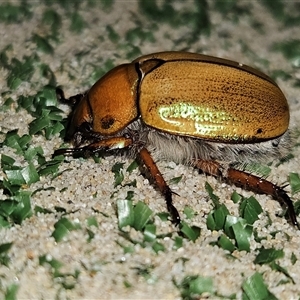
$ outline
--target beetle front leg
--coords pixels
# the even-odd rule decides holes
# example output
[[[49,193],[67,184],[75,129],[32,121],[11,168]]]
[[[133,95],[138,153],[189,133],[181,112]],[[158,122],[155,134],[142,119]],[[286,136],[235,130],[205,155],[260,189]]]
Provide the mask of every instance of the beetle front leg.
[[[95,142],[83,147],[75,148],[59,149],[55,150],[53,156],[62,155],[66,155],[66,154],[70,155],[79,154],[77,153],[90,154],[95,153],[102,150],[105,150],[110,151],[108,150],[122,149],[127,147],[131,145],[133,142],[131,138],[119,137],[115,137],[103,140],[102,140]]]
[[[226,181],[234,184],[257,193],[269,195],[280,202],[281,205],[284,204],[287,206],[291,222],[293,223],[293,225],[299,228],[293,204],[291,200],[283,188],[280,187],[267,180],[251,174],[244,171],[235,169],[230,167],[227,169],[223,169],[219,163],[214,161],[194,160],[192,163],[195,167],[210,175],[220,177]]]
[[[180,223],[180,217],[178,212],[172,202],[172,192],[170,188],[167,184],[157,166],[148,150],[146,148],[142,148],[139,153],[141,159],[147,168],[151,176],[161,192],[164,195],[167,207],[168,210],[171,215],[173,223],[177,225]]]

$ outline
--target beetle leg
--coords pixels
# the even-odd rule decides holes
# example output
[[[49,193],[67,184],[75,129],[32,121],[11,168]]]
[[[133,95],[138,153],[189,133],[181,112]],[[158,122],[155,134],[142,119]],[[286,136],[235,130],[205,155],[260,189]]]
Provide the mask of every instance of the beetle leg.
[[[220,177],[225,180],[236,185],[252,191],[257,193],[269,195],[280,202],[281,205],[284,204],[287,206],[290,218],[293,225],[299,228],[293,204],[291,200],[283,188],[280,187],[267,180],[251,174],[241,170],[237,170],[233,168],[223,169],[219,163],[214,161],[194,160],[193,164],[195,167],[200,169],[204,172],[211,175]]]
[[[125,148],[129,146],[133,143],[132,139],[123,137],[114,137],[107,139],[98,141],[90,144],[86,146],[77,148],[59,149],[55,150],[53,156],[62,155],[67,155],[65,154],[72,155],[78,153],[90,154],[93,153],[97,152],[101,150],[110,150],[121,149]]]
[[[255,192],[270,195],[281,203],[286,205],[288,209],[289,215],[292,223],[297,227],[299,227],[296,217],[296,213],[295,213],[293,204],[291,200],[285,191],[280,187],[267,180],[248,173],[243,171],[237,170],[230,167],[227,171],[227,177],[229,181],[235,184],[240,186],[244,186],[249,189],[253,190]]]
[[[162,194],[164,195],[168,211],[171,214],[172,220],[177,226],[180,222],[180,217],[178,212],[172,202],[172,192],[170,188],[167,184],[157,166],[148,150],[146,148],[142,148],[139,153],[141,159],[149,171],[150,174],[153,179],[157,185]]]

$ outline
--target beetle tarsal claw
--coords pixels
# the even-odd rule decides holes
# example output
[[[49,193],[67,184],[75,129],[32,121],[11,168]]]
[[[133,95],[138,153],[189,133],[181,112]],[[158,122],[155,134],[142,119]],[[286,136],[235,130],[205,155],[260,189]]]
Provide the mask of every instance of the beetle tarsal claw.
[[[171,216],[171,219],[173,223],[177,226],[180,224],[181,220],[180,216],[177,209],[176,208],[173,204],[172,194],[177,194],[172,192],[171,189],[167,186],[165,193],[165,197],[167,208]]]

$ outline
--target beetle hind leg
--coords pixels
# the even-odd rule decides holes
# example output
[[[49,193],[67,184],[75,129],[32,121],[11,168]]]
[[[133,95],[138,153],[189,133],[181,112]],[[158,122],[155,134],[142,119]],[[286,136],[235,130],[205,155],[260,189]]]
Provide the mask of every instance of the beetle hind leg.
[[[272,196],[275,199],[280,202],[281,205],[285,205],[287,206],[290,219],[294,226],[299,227],[297,220],[296,215],[293,204],[290,198],[287,194],[282,187],[278,186],[267,180],[244,171],[235,169],[231,167],[226,169],[221,166],[218,162],[212,161],[205,161],[200,159],[192,161],[192,165],[197,168],[210,175],[217,177],[221,177],[223,180],[252,191],[260,194],[264,194]]]
[[[281,205],[286,205],[288,209],[290,219],[294,226],[299,227],[297,220],[296,215],[293,204],[290,198],[284,190],[284,189],[280,187],[265,179],[240,170],[233,169],[232,167],[227,170],[227,176],[228,180],[238,186],[245,187],[245,188],[261,194],[266,194],[271,196],[275,199],[278,200]]]

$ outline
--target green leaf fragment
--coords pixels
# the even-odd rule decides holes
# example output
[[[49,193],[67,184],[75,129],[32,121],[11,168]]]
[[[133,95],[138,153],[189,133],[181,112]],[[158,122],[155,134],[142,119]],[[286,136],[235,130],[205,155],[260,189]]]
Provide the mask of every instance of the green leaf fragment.
[[[115,180],[114,187],[115,187],[121,184],[124,179],[124,175],[122,171],[124,164],[125,163],[117,163],[112,167],[112,171],[114,174]]]
[[[182,180],[183,176],[177,176],[179,177],[175,177],[170,180],[170,184],[177,184]]]
[[[214,218],[216,226],[216,230],[219,230],[223,228],[225,223],[226,217],[230,214],[227,208],[224,204],[221,204],[213,213]]]
[[[268,289],[263,280],[263,278],[261,274],[257,272],[250,277],[245,280],[242,285],[242,288],[249,300],[279,300],[271,293],[270,293]]]
[[[118,219],[119,223],[119,228],[121,229],[126,226],[130,226],[134,228],[139,231],[142,231],[145,227],[153,213],[153,212],[144,202],[140,201],[134,206],[133,205],[131,200],[117,200]],[[150,238],[150,232],[147,233],[149,234],[148,238]],[[149,231],[151,227],[148,227]]]
[[[53,47],[52,47],[47,39],[36,34],[34,36],[33,34],[32,40],[37,46],[37,48],[38,50],[47,54],[53,54],[54,52],[54,51]]]
[[[235,203],[238,203],[243,197],[235,191],[234,191],[231,196],[231,200]]]
[[[1,108],[0,109],[4,111],[8,110],[12,107],[13,107],[15,102],[13,98],[9,97],[4,101],[4,102]],[[1,56],[1,52],[0,54]]]
[[[24,158],[28,161],[30,162],[31,161],[38,155],[39,157],[37,158],[41,159],[43,157],[44,159],[43,154],[44,154],[43,151],[42,147],[40,146],[37,147],[29,146],[30,147],[26,149],[24,153]]]
[[[290,173],[289,176],[289,182],[291,187],[292,193],[293,194],[295,194],[299,192],[300,190],[300,178],[298,173]]]
[[[257,200],[253,197],[251,195],[251,197],[243,199],[240,205],[240,209],[241,217],[245,219],[249,224],[253,224],[255,221],[259,219],[259,213],[260,215],[263,211],[262,207],[261,206]]]
[[[281,266],[274,261],[273,260],[270,264],[271,269],[277,271],[284,274],[287,277],[291,280],[294,285],[295,283],[295,281],[294,280],[288,272],[287,269]]]
[[[9,228],[10,226],[10,224],[6,217],[5,218],[2,214],[1,216],[1,207],[0,209],[0,228]]]
[[[64,264],[59,261],[53,258],[52,256],[48,255],[43,255],[39,257],[39,263],[40,265],[49,264],[52,268],[57,270],[58,269],[62,267],[63,265]]]
[[[127,166],[126,172],[130,173],[135,169],[137,169],[139,165],[137,161],[135,160],[133,161],[132,162],[128,167]]]
[[[115,43],[119,41],[120,37],[118,33],[116,32],[112,26],[108,25],[107,24],[106,29],[108,37],[111,41]]]
[[[208,215],[207,222],[206,222],[208,229],[213,230],[220,230],[224,228],[225,223],[226,219],[229,214],[229,212],[227,208],[224,204],[220,204],[222,205],[218,205],[218,207]]]
[[[203,294],[203,293],[214,294],[215,290],[214,285],[213,287],[213,282],[212,278],[208,277],[198,276],[186,276],[179,285],[178,287],[179,287],[181,291],[181,295],[183,299],[193,299]]]
[[[48,127],[51,126],[51,120],[49,117],[50,110],[43,109],[41,117],[38,118],[32,121],[29,125],[29,134],[32,135],[33,135],[43,130],[43,129]]]
[[[277,250],[273,248],[268,249],[263,248],[259,249],[259,252],[254,261],[254,263],[259,264],[266,264],[275,261],[275,260],[283,257],[284,255],[283,249]]]
[[[153,213],[153,212],[144,202],[140,201],[135,205],[134,210],[134,220],[133,227],[137,230],[141,231],[145,226],[149,220]]]
[[[299,63],[300,57],[300,39],[290,39],[285,42],[279,42],[274,44],[273,46],[273,50],[281,52],[285,57],[286,58],[292,62],[296,67]]]
[[[236,224],[240,220],[242,219],[240,218],[235,216],[229,215],[227,215],[224,227],[224,230],[226,234],[229,238],[234,239],[234,234],[232,229],[232,225]]]
[[[159,251],[163,251],[161,252],[165,251],[165,246],[161,243],[157,241],[152,245],[152,249],[156,252],[154,253],[158,253]]]
[[[13,244],[14,243],[2,243],[4,244],[0,244],[0,255],[7,254],[7,253],[11,248]]]
[[[237,222],[236,224],[232,225],[232,228],[234,233],[235,239],[237,243],[238,248],[240,251],[244,250],[248,252],[250,251],[250,239],[252,235],[253,230],[252,226],[248,225],[243,222]]]
[[[63,265],[61,262],[49,255],[44,255],[39,257],[39,264],[42,265],[48,265],[51,267],[51,271],[53,278],[60,278],[59,283],[61,284],[64,289],[70,289],[74,288],[76,284],[80,274],[79,270],[76,270],[72,273],[64,273],[60,271],[60,269]]]
[[[156,237],[156,226],[153,224],[146,224],[144,231],[144,241],[148,242],[152,242],[155,241]]]
[[[70,30],[77,33],[81,33],[83,30],[83,29],[87,27],[87,23],[86,23],[81,15],[76,12],[74,12],[71,16],[71,21]]]
[[[0,203],[0,214],[2,217],[9,218],[9,217],[17,206],[18,205],[18,201],[9,199],[5,199],[7,200],[2,200]]]
[[[78,229],[79,226],[77,226],[71,222],[71,221],[66,218],[62,218],[54,224],[55,229],[52,234],[56,242],[60,242],[69,232],[73,230]]]
[[[21,224],[24,220],[32,215],[31,202],[30,200],[31,192],[27,191],[21,191],[13,198],[18,202],[13,202],[12,210],[9,216],[16,224]]]
[[[191,207],[187,206],[185,206],[184,209],[184,214],[186,215],[187,219],[191,219],[195,216],[195,212],[194,211]]]
[[[0,22],[4,22],[8,24],[11,23],[19,23],[28,19],[32,14],[31,9],[31,5],[25,2],[21,2],[21,4],[19,5],[15,5],[3,2],[1,3],[4,3],[0,5]]]
[[[22,169],[21,172],[22,175],[26,183],[27,184],[31,184],[35,182],[39,181],[39,176],[33,164],[31,163],[29,163],[29,165]]]
[[[134,216],[133,205],[131,200],[117,200],[117,206],[118,218],[119,228],[121,229],[126,226],[132,226],[134,223]]]
[[[59,30],[61,27],[62,20],[60,16],[56,11],[52,9],[47,9],[43,14],[42,23],[50,26],[52,31],[52,36],[53,36],[57,35]]]
[[[37,205],[34,207],[34,213],[37,214],[39,213],[44,214],[51,214],[54,212],[50,210]]]
[[[94,216],[90,216],[92,217],[87,218],[87,221],[86,219],[87,224],[89,227],[94,226],[98,228],[99,226],[97,220]]]
[[[1,154],[1,166],[3,170],[8,169],[6,168],[11,168],[15,162],[15,161],[16,160],[11,157],[4,154]]]
[[[206,292],[209,293],[213,293],[213,291],[214,291],[212,278],[198,276],[198,277],[191,281],[190,284],[190,289],[193,294],[196,294],[201,295],[201,294]]]
[[[297,261],[298,260],[296,254],[295,256],[294,251],[291,255],[291,261],[293,266]]]
[[[8,67],[10,71],[10,72],[7,78],[7,84],[10,89],[14,90],[18,88],[20,84],[24,81],[30,81],[31,78],[34,72],[34,66],[38,60],[39,59],[35,56],[29,57],[25,55],[22,62],[15,58],[12,59]]]
[[[88,228],[86,228],[87,236],[88,234],[87,241],[89,243],[90,243],[92,239],[93,239],[95,235],[93,231]]]
[[[186,222],[182,221],[180,224],[180,231],[185,237],[194,242],[195,242],[200,235],[200,231],[201,231],[199,227],[195,226],[189,226]]]
[[[219,197],[213,193],[213,189],[207,181],[205,184],[205,188],[210,197],[214,204],[215,208],[218,208],[220,206]]]
[[[2,243],[4,244],[0,244],[0,265],[3,265],[7,267],[9,266],[10,257],[9,259],[8,253],[11,248],[13,244],[14,243]]]
[[[180,248],[182,248],[183,244],[183,238],[179,236],[176,236],[174,240],[174,242],[173,249],[176,250]]]
[[[9,183],[13,185],[17,185],[20,186],[26,183],[22,175],[21,169],[16,169],[14,170],[9,170],[5,171],[6,176]]]
[[[6,170],[5,173],[7,177],[7,179],[10,183],[11,184],[20,186],[24,184],[28,184],[29,185],[35,182],[39,181],[39,176],[34,166],[30,163],[29,165],[23,168],[14,167],[16,168],[10,170]]]
[[[17,300],[17,292],[19,288],[19,285],[15,284],[11,284],[11,285],[7,287],[4,298],[4,300]]]
[[[41,176],[45,176],[49,174],[57,174],[60,165],[64,158],[63,155],[61,159],[60,159],[57,157],[56,156],[53,160],[43,163],[45,164],[40,165],[40,167],[38,171],[38,174]],[[69,169],[65,170],[66,171]]]
[[[28,144],[31,142],[32,138],[30,135],[24,135],[20,137],[18,134],[18,130],[14,130],[7,132],[5,139],[3,142],[3,144],[7,146],[17,150],[17,154],[23,154],[23,150],[24,151],[28,148]]]
[[[160,221],[166,222],[168,221],[170,216],[168,212],[162,212],[155,214],[162,220]]]
[[[235,246],[228,237],[224,234],[223,234],[219,237],[218,242],[218,244],[221,248],[230,252],[233,252],[235,250]]]
[[[128,191],[126,196],[126,200],[132,200],[134,196],[134,192],[132,191]]]

